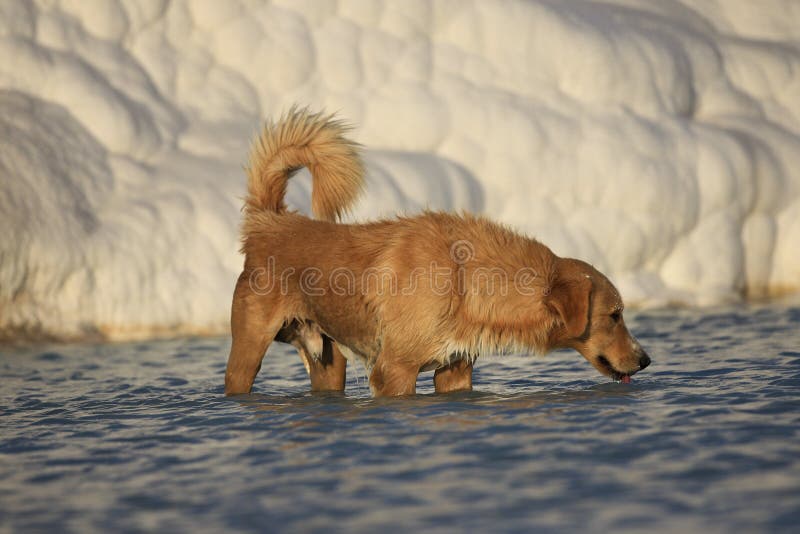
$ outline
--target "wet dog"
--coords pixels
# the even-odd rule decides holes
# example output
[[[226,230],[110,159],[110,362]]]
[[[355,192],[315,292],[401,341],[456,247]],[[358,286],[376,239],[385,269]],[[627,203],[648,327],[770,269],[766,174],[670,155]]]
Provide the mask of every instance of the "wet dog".
[[[268,344],[277,340],[295,345],[310,375],[312,390],[344,390],[346,358],[360,358],[370,371],[369,381],[374,396],[414,395],[418,372],[433,369],[436,392],[467,390],[472,388],[472,366],[479,355],[512,351],[546,352],[567,346],[580,352],[600,373],[625,382],[651,360],[624,325],[622,298],[607,277],[581,260],[558,257],[544,245],[479,216],[429,212],[417,216],[359,224],[340,224],[337,219],[352,205],[363,187],[363,169],[357,146],[346,138],[347,127],[332,117],[294,109],[276,123],[268,123],[251,150],[242,234],[244,267],[234,290],[231,319],[232,345],[225,377],[225,392],[229,395],[250,392]],[[312,219],[287,209],[284,200],[288,179],[302,166],[312,173]]]

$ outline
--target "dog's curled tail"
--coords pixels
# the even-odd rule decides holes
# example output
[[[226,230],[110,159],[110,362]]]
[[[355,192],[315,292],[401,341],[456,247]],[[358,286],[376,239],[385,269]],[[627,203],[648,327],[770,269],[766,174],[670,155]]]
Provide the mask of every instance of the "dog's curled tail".
[[[248,177],[248,192],[245,203],[246,212],[266,210],[281,213],[287,211],[284,200],[288,179],[302,167],[307,167],[312,175],[312,210],[315,217],[322,220],[335,221],[351,206],[363,187],[363,167],[357,144],[347,139],[345,135],[350,127],[332,116],[293,107],[276,123],[268,122],[252,146],[248,165],[246,169]]]

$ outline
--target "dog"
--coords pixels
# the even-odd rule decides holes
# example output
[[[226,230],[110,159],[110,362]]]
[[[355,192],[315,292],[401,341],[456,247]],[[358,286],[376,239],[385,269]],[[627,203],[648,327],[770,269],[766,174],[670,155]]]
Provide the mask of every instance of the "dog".
[[[433,369],[436,393],[471,390],[474,361],[482,354],[521,351],[544,353],[557,348],[575,348],[602,374],[623,382],[650,364],[650,358],[625,326],[621,295],[604,275],[582,260],[557,257],[547,246],[480,216],[434,212],[361,224],[338,223],[362,191],[364,170],[357,145],[346,138],[349,127],[333,116],[293,108],[276,123],[268,122],[253,144],[247,169],[248,183],[241,234],[244,267],[234,290],[231,315],[232,344],[225,377],[225,395],[250,393],[267,347],[275,340],[295,345],[316,391],[343,391],[347,359],[359,358],[370,372],[369,385],[374,396],[413,395],[419,372]],[[312,174],[312,219],[288,209],[284,202],[288,179],[303,166]]]

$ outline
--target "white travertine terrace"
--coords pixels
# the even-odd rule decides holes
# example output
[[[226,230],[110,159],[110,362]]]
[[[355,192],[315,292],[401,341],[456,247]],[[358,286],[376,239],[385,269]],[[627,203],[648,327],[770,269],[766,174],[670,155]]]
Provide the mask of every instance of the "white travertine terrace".
[[[359,220],[428,208],[476,210],[540,239],[557,253],[589,260],[615,280],[629,304],[712,304],[742,297],[800,290],[800,3],[792,0],[698,0],[362,1],[110,0],[0,1],[0,334],[73,338],[99,334],[118,339],[182,332],[225,332],[232,288],[242,262],[237,250],[244,163],[250,138],[264,118],[276,116],[294,103],[337,112],[357,127],[352,134],[367,147],[368,189],[352,216]],[[288,194],[295,206],[306,208],[308,183],[298,180]]]

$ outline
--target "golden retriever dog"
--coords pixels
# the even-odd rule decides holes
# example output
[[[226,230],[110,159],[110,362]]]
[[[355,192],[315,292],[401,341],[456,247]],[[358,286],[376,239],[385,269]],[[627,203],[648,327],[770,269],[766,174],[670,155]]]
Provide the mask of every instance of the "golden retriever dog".
[[[434,369],[435,390],[439,393],[472,389],[472,366],[480,354],[526,351],[542,353],[565,346],[577,350],[602,374],[624,382],[651,362],[648,356],[624,325],[622,299],[608,278],[581,260],[557,257],[547,246],[479,216],[429,212],[416,216],[359,224],[341,224],[336,221],[352,204],[363,187],[363,169],[357,145],[344,137],[349,128],[332,117],[294,108],[276,123],[268,123],[252,147],[248,169],[248,188],[242,227],[242,251],[246,258],[232,298],[232,345],[225,376],[226,395],[249,393],[271,341],[291,342],[297,349],[310,376],[312,390],[344,390],[346,359],[360,358],[370,372],[369,383],[374,396],[414,395],[418,373]],[[288,179],[302,166],[312,174],[312,219],[287,209],[284,200]]]

